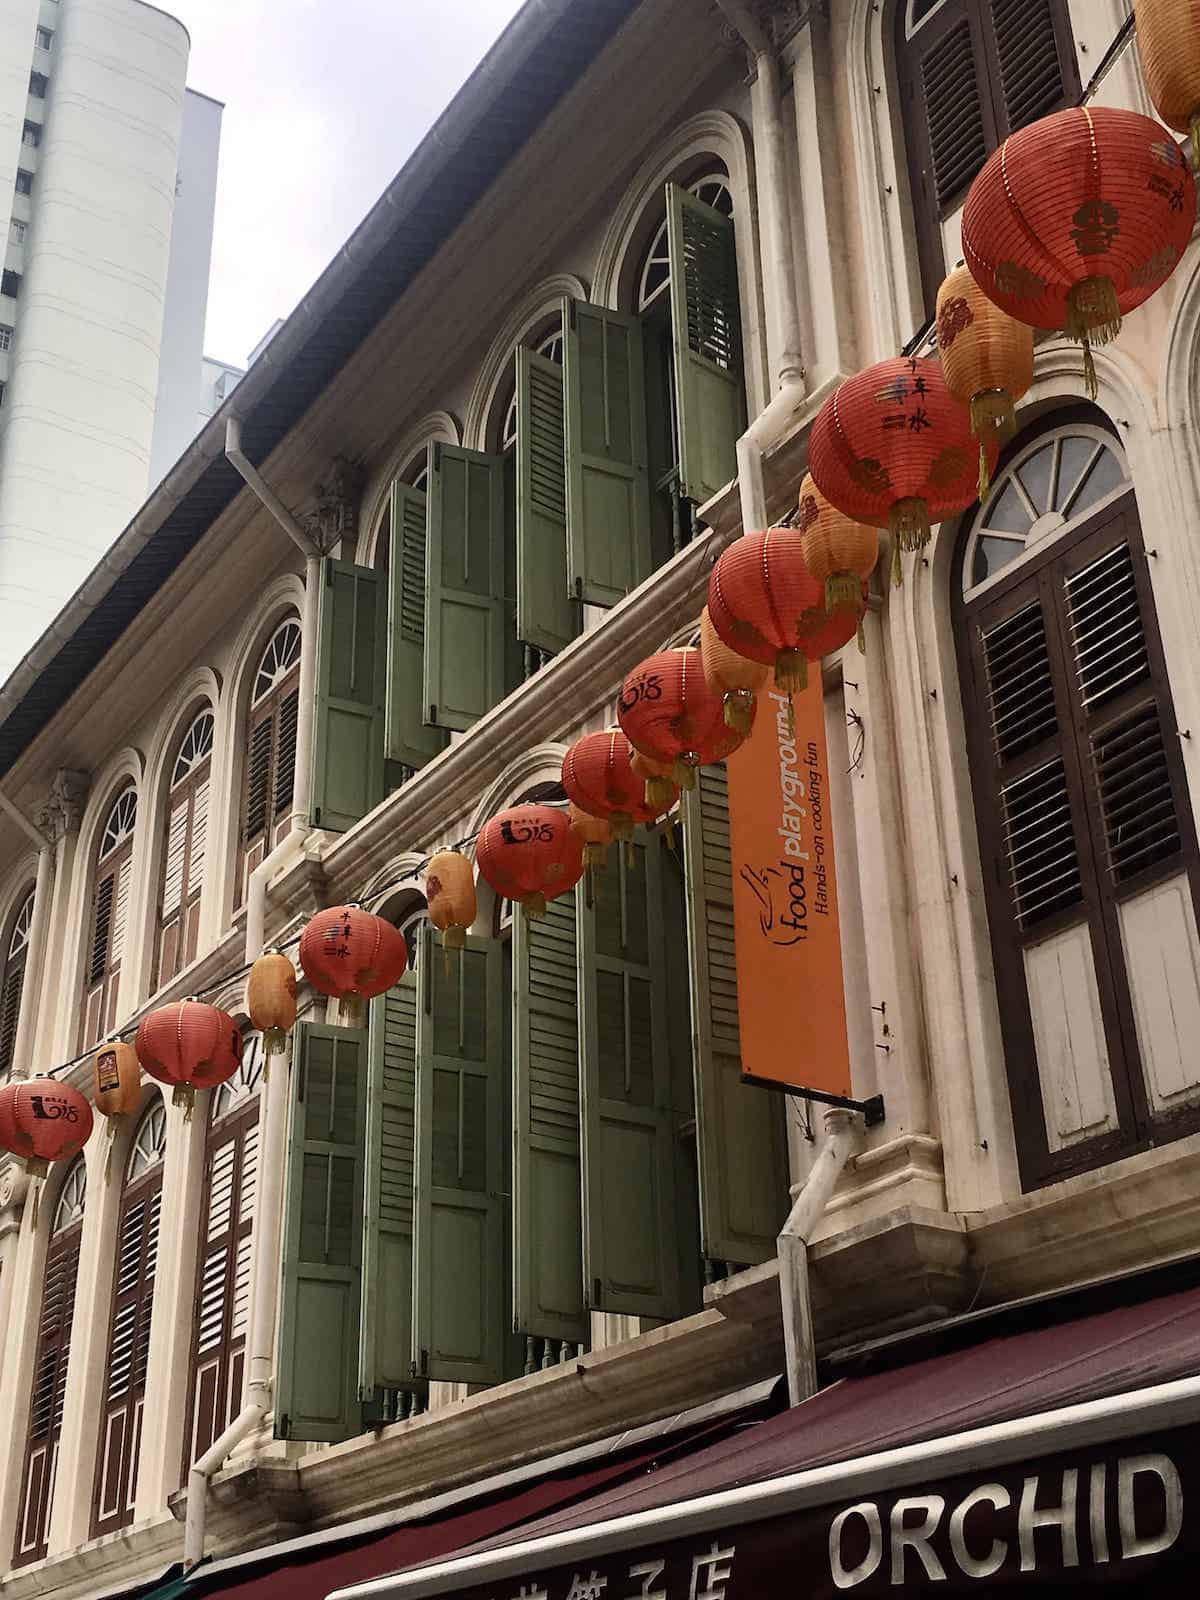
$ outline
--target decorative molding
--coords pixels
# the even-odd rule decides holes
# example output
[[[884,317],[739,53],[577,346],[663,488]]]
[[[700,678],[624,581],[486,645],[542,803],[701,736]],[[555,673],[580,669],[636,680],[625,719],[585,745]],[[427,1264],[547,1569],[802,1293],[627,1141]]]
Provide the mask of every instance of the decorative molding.
[[[0,1175],[0,1213],[13,1213],[15,1217],[19,1218],[23,1210],[30,1183],[28,1175],[13,1160]]]
[[[316,483],[316,506],[301,517],[301,523],[323,553],[327,553],[341,541],[352,544],[357,536],[358,518],[366,475],[362,464],[337,454],[332,460],[324,480]]]
[[[37,824],[56,845],[66,835],[79,832],[91,783],[90,773],[61,768],[55,775],[47,801],[37,814]]]

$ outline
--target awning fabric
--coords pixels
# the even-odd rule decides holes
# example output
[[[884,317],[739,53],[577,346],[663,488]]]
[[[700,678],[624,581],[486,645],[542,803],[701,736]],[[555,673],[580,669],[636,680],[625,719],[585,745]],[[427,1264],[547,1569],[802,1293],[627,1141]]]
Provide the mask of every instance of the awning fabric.
[[[842,1380],[807,1402],[744,1432],[460,1552],[436,1581],[440,1592],[484,1597],[479,1567],[464,1573],[460,1589],[448,1582],[459,1559],[520,1554],[537,1542],[652,1512],[679,1505],[807,1471],[854,1463],[862,1458],[998,1424],[1022,1429],[1015,1421],[1114,1396],[1142,1394],[1200,1373],[1200,1286],[1016,1334],[990,1338],[909,1364]],[[873,1513],[883,1515],[878,1568],[848,1584],[830,1578],[830,1518],[761,1523],[758,1552],[748,1536],[740,1574],[698,1589],[685,1545],[649,1549],[645,1521],[625,1548],[624,1565],[614,1554],[573,1571],[560,1565],[571,1552],[569,1543],[555,1545],[557,1565],[543,1568],[534,1548],[521,1570],[533,1593],[551,1600],[586,1600],[574,1581],[592,1582],[589,1600],[628,1600],[610,1592],[618,1579],[635,1600],[634,1571],[665,1561],[647,1594],[669,1600],[740,1600],[743,1595],[767,1596],[760,1583],[775,1565],[792,1573],[779,1595],[801,1586],[818,1594],[814,1564],[821,1555],[829,1593],[864,1583],[860,1596],[937,1583],[938,1574],[902,1555],[897,1569],[885,1559],[888,1527],[899,1497],[881,1497]],[[1161,1535],[1173,1514],[1171,1497],[1180,1481],[1196,1503],[1185,1540],[1177,1533],[1168,1555],[1148,1551],[1142,1559],[1179,1561],[1200,1555],[1200,1453],[1193,1428],[1153,1439],[1145,1449],[1158,1460],[1168,1447],[1176,1453],[1157,1477],[1150,1468],[1118,1490],[1130,1468],[1122,1446],[1058,1461],[1057,1500],[1073,1494],[1074,1515],[1094,1541],[1092,1570],[1111,1582],[1131,1581],[1133,1570],[1118,1567],[1117,1537],[1136,1549],[1131,1527]],[[994,1537],[972,1500],[971,1538],[1006,1557],[992,1587],[1024,1575],[1027,1536],[1060,1595],[1078,1575],[1061,1527],[1048,1530],[1061,1544],[1056,1568],[1045,1528],[1019,1530],[1016,1522],[1043,1510],[1044,1493],[1016,1466],[994,1476],[995,1504],[1012,1523],[1004,1538]],[[872,1551],[847,1534],[847,1562],[866,1573]],[[423,1573],[409,1571],[393,1588],[384,1580],[365,1592],[402,1595]],[[956,1479],[930,1502],[949,1515],[947,1494],[973,1495],[976,1489]],[[711,1545],[732,1550],[735,1519],[728,1521]],[[1117,1507],[1118,1491],[1140,1501],[1137,1516]],[[949,1524],[937,1523],[947,1567]],[[1045,1455],[1056,1443],[1044,1435],[1031,1454]],[[944,1580],[962,1571],[943,1573],[941,1593],[957,1586]],[[1088,1521],[1099,1504],[1101,1533]],[[1043,1481],[1054,1483],[1052,1461]],[[789,1548],[789,1526],[798,1542]],[[836,1485],[825,1502],[837,1501]]]

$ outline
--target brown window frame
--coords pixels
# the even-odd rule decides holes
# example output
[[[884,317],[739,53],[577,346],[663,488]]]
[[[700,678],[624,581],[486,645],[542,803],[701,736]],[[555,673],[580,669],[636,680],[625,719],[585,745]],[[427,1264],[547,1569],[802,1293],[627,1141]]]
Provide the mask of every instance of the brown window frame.
[[[207,851],[207,841],[211,792],[212,755],[210,751],[169,789],[163,828],[162,858],[159,876],[154,989],[160,988],[197,958],[200,902]],[[165,907],[174,817],[185,807],[181,848],[179,896],[177,906],[168,914]],[[176,755],[176,765],[185,742],[202,716],[214,717],[211,708],[206,707],[189,721]],[[201,862],[198,871],[193,859],[196,849],[197,827],[199,818],[203,819]],[[197,802],[203,789],[202,808]]]
[[[250,873],[287,834],[294,800],[296,733],[299,711],[300,658],[280,681],[249,710],[242,756],[243,766],[239,820],[239,845],[235,908],[243,903]],[[266,765],[264,789],[265,811],[263,822],[249,832],[252,781],[256,749],[266,748]],[[289,723],[293,762],[286,781],[281,782],[284,773],[280,763],[282,736]],[[289,621],[299,626],[299,617],[284,617],[272,630],[255,673],[256,680],[277,633]]]
[[[968,541],[963,537],[958,555],[954,615],[970,768],[1015,1138],[1023,1188],[1029,1190],[1199,1130],[1200,1104],[1154,1115],[1148,1101],[1118,917],[1123,900],[1186,869],[1198,922],[1200,918],[1200,857],[1140,523],[1131,487],[1044,550],[1021,561],[1006,582],[1002,574],[975,600],[962,600],[961,568]],[[1049,1146],[1023,957],[1024,946],[1086,919],[1089,929],[1118,1122],[1117,1129],[1053,1152]],[[1151,704],[1156,710],[1179,836],[1179,849],[1118,883],[1106,869],[1106,844],[1100,790],[1090,763],[1095,738]],[[1001,788],[1057,756],[1063,761],[1082,888],[1082,900],[1037,922],[1025,941],[1016,921],[1005,841]],[[1091,713],[1082,705],[1073,669],[1066,596],[1068,578],[1124,544],[1129,549],[1148,666],[1146,675]],[[1056,730],[1007,761],[999,762],[991,733],[982,633],[1035,601],[1041,605],[1054,692]]]
[[[79,1042],[80,1050],[88,1050],[112,1031],[116,1024],[120,974],[129,925],[128,920],[133,887],[133,850],[139,797],[136,785],[128,783],[115,794],[106,814],[109,819],[127,794],[134,796],[134,819],[129,832],[115,849],[97,859],[94,871],[88,944],[85,956]],[[125,908],[119,944],[113,939],[117,910],[124,886]],[[107,918],[103,933],[104,957],[99,961],[101,937],[100,916],[103,908]],[[109,897],[104,896],[104,886],[110,879],[113,887]]]
[[[29,1400],[28,1417],[12,1561],[14,1569],[46,1557],[58,1443],[60,1439],[77,1285],[83,1215],[51,1236],[46,1255]],[[39,1413],[45,1415],[48,1425],[34,1432]],[[39,1408],[39,1395],[48,1395],[48,1403]],[[69,1168],[62,1188],[71,1176]],[[48,1327],[48,1315],[55,1318]],[[45,1370],[45,1382],[38,1376]],[[66,1307],[59,1315],[56,1307]],[[82,1154],[75,1162],[83,1164]]]
[[[912,213],[915,226],[920,272],[927,313],[932,312],[937,290],[946,272],[941,235],[941,221],[960,207],[978,164],[950,195],[939,201],[933,177],[933,160],[921,74],[922,62],[932,49],[964,22],[968,24],[980,107],[983,156],[990,155],[1013,131],[1002,85],[993,0],[949,0],[920,24],[911,40],[905,37],[906,0],[894,0],[890,34],[900,116],[897,120],[905,146]],[[1045,0],[1052,26],[1062,84],[1061,96],[1043,115],[1077,103],[1082,89],[1067,0]]]

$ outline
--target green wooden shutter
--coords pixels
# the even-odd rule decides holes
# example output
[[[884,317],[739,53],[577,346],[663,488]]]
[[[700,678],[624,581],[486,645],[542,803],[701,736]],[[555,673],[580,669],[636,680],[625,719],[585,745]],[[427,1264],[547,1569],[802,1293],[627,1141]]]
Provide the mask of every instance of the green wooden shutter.
[[[516,630],[520,640],[551,652],[561,650],[578,632],[578,608],[569,596],[566,536],[566,453],[562,367],[523,346],[516,353],[517,397],[516,453],[517,561]]]
[[[588,907],[581,896],[578,917],[582,1041],[584,1264],[588,1308],[669,1319],[679,1313],[679,1291],[674,1229],[674,1159],[660,855],[662,844],[655,838],[631,851],[611,850],[605,872],[596,875],[594,906]]]
[[[424,493],[396,481],[392,486],[388,589],[387,670],[385,757],[415,771],[446,746],[445,731],[425,725],[423,691],[426,590],[427,498]]]
[[[651,569],[650,524],[642,337],[639,320],[595,305],[569,300],[564,304],[567,467],[567,540],[569,585],[577,599],[604,606],[614,605],[648,576]]]
[[[434,447],[431,461],[426,578],[424,682],[425,720],[441,728],[463,731],[505,697],[505,592],[503,459],[440,443]]]
[[[412,1357],[413,1252],[414,1238],[416,1038],[418,993],[415,972],[409,971],[393,989],[372,1001],[370,1012],[362,1300],[359,1387],[366,1422],[377,1424],[395,1419],[394,1393],[414,1388]]]
[[[789,1180],[783,1098],[742,1083],[734,938],[733,894],[726,768],[722,765],[701,768],[696,791],[685,798],[685,839],[689,939],[702,1250],[708,1258],[746,1265],[774,1259],[777,1235],[788,1211]]]
[[[587,1333],[582,1280],[581,1174],[576,892],[551,900],[544,918],[534,921],[519,915],[513,921],[514,1096],[515,1100],[513,1195],[514,1225],[514,1328],[527,1335],[584,1343]]]
[[[681,495],[700,505],[737,476],[736,442],[744,426],[743,378],[737,271],[732,221],[676,185],[667,184],[668,237],[671,274],[671,298],[676,377]]]
[[[322,562],[317,663],[316,704],[312,758],[311,819],[314,826],[344,832],[384,798],[384,708],[386,669],[386,631],[383,577],[371,569],[327,558]]]
[[[362,1431],[358,1394],[358,1354],[366,1093],[367,1031],[301,1023],[296,1027],[283,1246],[281,1301],[276,1357],[275,1436],[286,1439],[335,1443]]]
[[[448,1381],[495,1382],[503,1377],[503,1348],[506,1329],[504,1163],[509,1121],[509,1074],[504,1052],[500,946],[493,940],[469,938],[465,950],[445,960],[424,929],[418,965],[422,995],[417,1024],[417,1101],[416,1296],[414,1306],[414,1363],[420,1376]]]

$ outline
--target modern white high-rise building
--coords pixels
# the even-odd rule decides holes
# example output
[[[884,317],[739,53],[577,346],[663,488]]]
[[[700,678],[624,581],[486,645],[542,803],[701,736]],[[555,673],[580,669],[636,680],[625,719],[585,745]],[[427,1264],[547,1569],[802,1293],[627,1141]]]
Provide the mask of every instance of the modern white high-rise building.
[[[0,680],[38,638],[192,438],[205,412],[203,342],[222,106],[185,88],[190,42],[182,22],[142,0],[0,0],[0,247],[4,248],[0,303]]]

